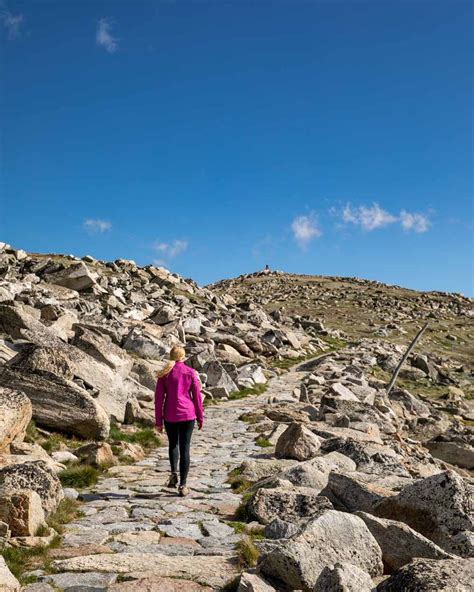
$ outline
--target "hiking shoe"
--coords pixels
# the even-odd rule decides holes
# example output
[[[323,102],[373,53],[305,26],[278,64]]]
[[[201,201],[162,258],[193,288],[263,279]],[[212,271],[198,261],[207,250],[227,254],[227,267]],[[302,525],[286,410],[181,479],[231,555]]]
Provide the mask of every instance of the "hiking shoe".
[[[185,486],[180,486],[178,490],[179,492],[179,496],[183,497],[187,496],[190,492],[188,488]]]
[[[167,487],[169,488],[173,488],[177,487],[178,483],[178,474],[176,473],[172,473],[168,482]]]

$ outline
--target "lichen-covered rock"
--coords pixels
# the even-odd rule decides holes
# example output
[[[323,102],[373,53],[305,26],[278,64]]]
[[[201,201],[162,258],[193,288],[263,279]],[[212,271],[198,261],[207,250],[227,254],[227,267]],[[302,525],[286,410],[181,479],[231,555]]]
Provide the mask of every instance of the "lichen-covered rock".
[[[49,471],[46,464],[42,461],[36,461],[8,466],[0,470],[0,484],[6,490],[11,490],[15,491],[25,489],[29,489],[34,491],[40,496],[43,509],[48,513],[54,511],[64,496],[61,484],[56,475]]]
[[[451,556],[431,541],[402,522],[381,518],[359,511],[356,515],[360,517],[365,523],[381,548],[383,561],[391,572],[409,563],[415,558],[445,559]]]
[[[472,592],[474,579],[474,560],[457,558],[440,560],[426,559],[416,559],[411,563],[399,569],[377,587],[377,592]]]
[[[11,442],[15,440],[22,440],[25,434],[27,426],[32,416],[32,406],[30,400],[23,392],[6,388],[0,387],[0,453],[6,452]]]
[[[371,592],[373,589],[373,583],[371,577],[367,572],[356,566],[346,562],[336,563],[333,567],[327,566],[323,569],[314,586],[313,592]]]
[[[474,530],[474,519],[472,513],[472,497],[466,482],[462,477],[452,471],[446,471],[418,481],[402,489],[398,495],[381,500],[374,508],[374,513],[378,516],[404,522],[437,544],[448,552],[467,557],[474,556],[474,549],[468,541],[461,541],[455,538],[460,533]]]
[[[319,576],[324,568],[337,562],[349,562],[366,571],[372,576],[380,575],[383,570],[381,549],[362,520],[356,516],[333,510],[329,510],[315,519],[310,521],[294,536],[269,553],[262,556],[258,564],[258,570],[265,575],[278,580],[291,589],[301,589],[306,592],[312,591]]]
[[[45,516],[42,504],[41,499],[36,491],[26,489],[15,491],[0,489],[0,520],[8,524],[13,537],[34,537],[40,527],[45,526]]]
[[[282,458],[295,459],[300,461],[304,461],[309,459],[315,457],[319,450],[321,445],[321,439],[303,425],[298,423],[293,423],[287,429],[279,438],[276,445],[275,454],[277,458]]]
[[[283,488],[260,488],[248,501],[247,508],[249,515],[263,524],[267,524],[277,517],[290,522],[300,521],[303,518],[313,517],[328,509],[332,509],[332,505],[327,498],[320,496],[309,488],[281,489]]]

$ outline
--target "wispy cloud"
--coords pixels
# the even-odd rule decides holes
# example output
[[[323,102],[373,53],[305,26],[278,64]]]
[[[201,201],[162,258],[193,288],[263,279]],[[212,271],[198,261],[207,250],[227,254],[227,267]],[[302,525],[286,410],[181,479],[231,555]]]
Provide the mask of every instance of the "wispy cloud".
[[[357,208],[352,208],[350,204],[347,204],[342,211],[342,217],[344,222],[359,225],[365,230],[369,231],[394,223],[398,219],[384,210],[376,203],[375,203],[368,207],[364,206],[360,206]]]
[[[420,233],[425,232],[430,228],[430,222],[428,216],[420,213],[411,213],[404,210],[397,216],[381,208],[378,203],[374,202],[371,206],[363,206],[354,207],[349,203],[343,208],[341,213],[342,221],[346,224],[353,224],[359,226],[366,231],[370,231],[384,227],[398,222],[404,230]]]
[[[430,221],[426,215],[418,213],[410,213],[402,210],[400,214],[400,221],[403,229],[408,230],[413,230],[414,232],[421,233],[425,232],[429,229],[430,225]]]
[[[109,221],[97,219],[86,219],[83,224],[84,228],[88,231],[92,233],[103,233],[111,230],[113,224]]]
[[[314,214],[304,215],[296,217],[293,221],[291,227],[295,240],[301,248],[305,248],[314,238],[320,237],[322,233],[318,225],[317,220]]]
[[[182,253],[186,250],[188,246],[188,241],[180,239],[174,239],[171,243],[167,243],[158,241],[153,244],[153,249],[161,256],[153,261],[157,265],[166,265],[168,260],[176,257]]]
[[[99,46],[104,48],[107,52],[112,54],[116,52],[118,48],[118,43],[119,39],[113,36],[111,31],[114,24],[112,20],[108,18],[103,18],[99,20],[96,31],[96,42]]]
[[[12,40],[18,38],[20,35],[20,29],[25,20],[23,14],[17,14],[15,15],[10,12],[6,10],[1,10],[1,3],[0,5],[0,20],[3,24],[4,28],[6,29],[8,38]]]

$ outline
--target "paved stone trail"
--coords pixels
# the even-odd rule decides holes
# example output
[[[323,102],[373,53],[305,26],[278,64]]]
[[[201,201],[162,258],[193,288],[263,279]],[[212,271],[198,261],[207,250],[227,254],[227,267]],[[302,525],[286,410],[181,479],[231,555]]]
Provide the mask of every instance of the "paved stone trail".
[[[291,399],[291,394],[305,373],[297,368],[271,380],[265,394],[240,400],[223,402],[205,409],[205,430],[193,434],[190,475],[187,483],[192,493],[186,498],[179,498],[176,492],[165,487],[169,474],[167,447],[159,448],[142,461],[130,466],[123,465],[111,468],[92,491],[85,495],[87,501],[82,508],[85,516],[69,524],[53,565],[60,573],[45,577],[47,581],[61,589],[100,590],[123,591],[186,592],[218,590],[240,572],[234,544],[241,538],[227,523],[240,503],[241,496],[234,493],[226,482],[229,471],[246,459],[266,456],[266,450],[254,444],[255,432],[247,431],[248,425],[238,419],[241,414],[261,406],[270,397]]]

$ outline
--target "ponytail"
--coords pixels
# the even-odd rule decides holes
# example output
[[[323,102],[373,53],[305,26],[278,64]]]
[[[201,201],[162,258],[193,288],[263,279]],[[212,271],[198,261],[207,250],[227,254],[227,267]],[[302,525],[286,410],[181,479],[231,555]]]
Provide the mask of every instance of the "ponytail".
[[[168,375],[175,366],[176,361],[183,361],[185,357],[185,351],[183,347],[174,345],[171,349],[169,357],[170,358],[165,367],[158,372],[158,378],[162,378]]]

